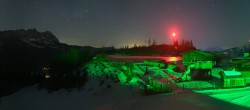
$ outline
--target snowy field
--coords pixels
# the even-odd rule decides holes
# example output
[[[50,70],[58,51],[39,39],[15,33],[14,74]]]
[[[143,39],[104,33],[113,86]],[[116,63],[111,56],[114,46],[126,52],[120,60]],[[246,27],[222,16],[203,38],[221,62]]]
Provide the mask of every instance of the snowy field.
[[[12,95],[7,96],[0,98],[0,110],[168,110],[233,110],[249,110],[248,99],[250,99],[249,93],[244,89],[239,89],[235,91],[230,91],[231,89],[227,91],[218,92],[214,91],[212,92],[208,90],[206,91],[193,92],[192,90],[185,88],[210,88],[214,86],[213,83],[209,83],[204,81],[196,81],[184,82],[178,83],[180,88],[184,84],[184,91],[178,91],[170,93],[161,94],[146,96],[141,94],[142,90],[139,90],[131,86],[120,85],[120,83],[116,83],[110,79],[97,77],[91,77],[86,84],[81,90],[74,90],[70,92],[65,90],[61,90],[50,93],[46,90],[38,90],[36,86],[32,86],[24,88]],[[214,69],[212,74],[218,77],[219,69]],[[103,83],[99,84],[101,80]]]
[[[128,87],[121,86],[113,84],[111,88],[95,88],[94,79],[86,85],[85,89],[80,91],[76,90],[69,92],[64,90],[60,90],[55,92],[49,93],[45,90],[39,90],[34,86],[27,87],[19,91],[15,94],[9,96],[1,97],[0,110],[168,110],[228,110],[245,110],[250,109],[241,106],[230,103],[210,97],[207,95],[196,93],[188,90],[184,92],[162,94],[147,96],[140,95],[139,93]]]
[[[209,95],[209,96],[217,99],[226,101],[234,104],[243,106],[248,107],[249,107],[250,110],[250,87],[246,87],[244,88],[238,88],[224,89],[208,90],[204,90],[196,91],[196,92],[205,94]]]

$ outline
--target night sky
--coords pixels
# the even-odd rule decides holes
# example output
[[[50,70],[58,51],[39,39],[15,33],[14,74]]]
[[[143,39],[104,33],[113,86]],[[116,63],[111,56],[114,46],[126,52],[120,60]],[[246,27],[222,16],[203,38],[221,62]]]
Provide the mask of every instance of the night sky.
[[[198,48],[217,47],[227,48],[231,47],[240,46],[247,42],[250,38],[250,0],[0,0],[0,30],[12,30],[24,28],[24,29],[35,28],[39,31],[50,31],[58,37],[60,41],[64,43],[83,46],[88,45],[98,47],[115,45],[113,46],[118,47],[124,46],[124,45],[145,44],[145,40],[150,39],[148,38],[154,39],[159,43],[171,43],[171,32],[176,32],[178,39],[182,39],[193,40],[193,42]]]

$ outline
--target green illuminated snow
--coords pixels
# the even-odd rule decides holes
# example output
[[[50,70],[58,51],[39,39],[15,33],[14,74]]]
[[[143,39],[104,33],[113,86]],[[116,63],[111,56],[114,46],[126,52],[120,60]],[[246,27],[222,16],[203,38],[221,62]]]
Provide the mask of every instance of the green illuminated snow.
[[[91,61],[86,64],[86,69],[90,77],[100,77],[105,76],[109,78],[114,78],[118,80],[121,85],[137,87],[137,88],[153,90],[156,91],[167,90],[168,88],[167,86],[160,82],[149,79],[152,78],[165,78],[169,77],[162,71],[159,71],[159,68],[164,66],[164,64],[155,62],[148,62],[147,60],[146,64],[144,62],[140,63],[122,62],[115,62],[109,61],[106,57],[102,55],[97,55],[99,56],[94,57]],[[158,66],[160,67],[155,67],[147,66],[146,65],[154,65]],[[146,70],[151,71],[149,75],[149,73],[145,74]]]
[[[232,103],[238,105],[246,107],[250,107],[250,88],[248,87],[244,88],[237,88],[225,89],[209,90],[203,90],[195,91],[195,92],[209,95],[211,97],[221,100]]]

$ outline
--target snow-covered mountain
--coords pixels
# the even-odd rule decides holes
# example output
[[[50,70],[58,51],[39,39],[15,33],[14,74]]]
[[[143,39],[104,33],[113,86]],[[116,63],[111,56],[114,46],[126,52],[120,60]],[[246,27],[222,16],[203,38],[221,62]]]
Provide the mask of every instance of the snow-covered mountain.
[[[59,44],[59,40],[51,33],[47,31],[48,32],[44,32],[40,34],[37,36],[29,36],[29,35],[22,37],[22,41],[23,41],[35,47],[41,48],[48,47],[53,47]]]
[[[52,33],[48,31],[44,32],[39,32],[35,29],[29,29],[27,30],[22,29],[18,30],[14,30],[16,31],[11,30],[7,31],[1,31],[0,34],[0,43],[3,44],[11,44],[13,42],[17,43],[18,41],[18,44],[22,43],[27,44],[34,47],[39,48],[51,47],[55,47],[59,45],[60,43],[58,39]]]
[[[223,53],[227,54],[232,57],[239,57],[243,56],[243,53],[246,52],[250,52],[250,42],[245,43],[243,46],[239,47],[236,47],[232,48],[222,51]]]
[[[0,89],[0,97],[14,93],[19,89],[31,84],[37,83],[41,83],[40,87],[47,88],[51,90],[62,88],[72,88],[81,85],[75,82],[81,82],[85,80],[81,77],[80,77],[78,69],[80,66],[98,53],[102,51],[102,49],[93,48],[89,46],[85,47],[71,45],[60,43],[58,39],[52,33],[48,31],[44,32],[40,32],[35,29],[30,29],[26,30],[22,29],[20,30],[16,30],[0,31],[0,88],[5,88],[4,90]],[[52,76],[57,80],[49,80],[48,82],[42,83],[45,79],[44,78],[44,68],[50,68],[50,72],[54,74],[50,76]],[[49,84],[54,84],[58,86],[52,86]]]
[[[204,50],[204,51],[215,52],[219,52],[225,50],[220,47],[209,47],[205,49]]]
[[[86,60],[97,53],[103,50],[97,49],[89,46],[85,47],[70,45],[62,43],[61,44],[54,34],[48,31],[44,32],[40,32],[35,29],[27,29],[29,30],[19,29],[21,30],[16,30],[0,31],[0,73],[1,75],[1,70],[13,70],[14,67],[16,72],[17,71],[21,71],[25,70],[36,69],[33,71],[37,71],[45,65],[54,65],[54,61],[55,62],[74,63],[74,65],[81,63],[82,63],[83,60]],[[70,56],[76,55],[77,53],[77,56],[73,60]]]

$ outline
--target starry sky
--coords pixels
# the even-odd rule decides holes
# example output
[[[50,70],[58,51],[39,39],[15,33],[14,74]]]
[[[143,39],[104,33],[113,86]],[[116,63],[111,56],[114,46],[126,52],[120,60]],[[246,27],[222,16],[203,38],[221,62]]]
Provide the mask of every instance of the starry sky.
[[[194,45],[198,48],[217,47],[227,48],[244,45],[243,44],[250,40],[250,0],[0,0],[0,30],[8,30],[36,28],[39,31],[50,31],[56,35],[61,42],[69,44],[82,46],[86,45],[98,47],[109,46],[113,45],[118,48],[127,44],[131,46],[136,43],[140,45],[145,44],[145,41],[150,38],[155,40],[159,43],[171,43],[171,33],[175,31],[177,39],[193,40]]]

